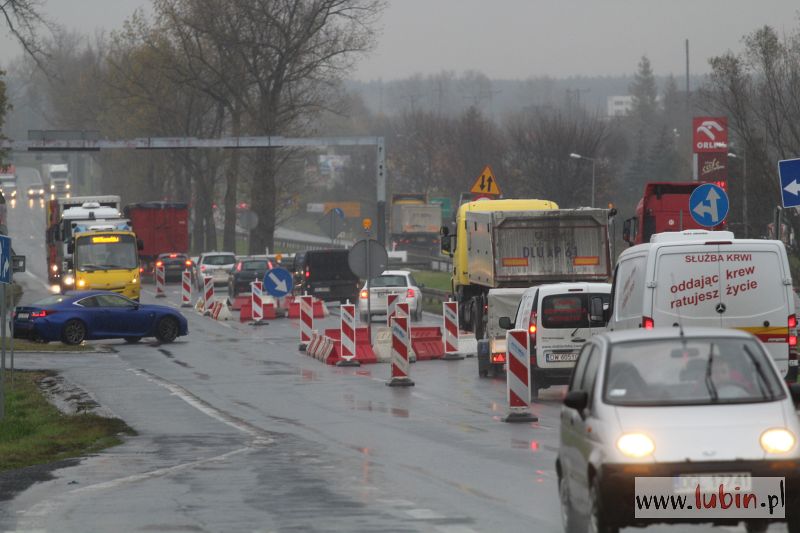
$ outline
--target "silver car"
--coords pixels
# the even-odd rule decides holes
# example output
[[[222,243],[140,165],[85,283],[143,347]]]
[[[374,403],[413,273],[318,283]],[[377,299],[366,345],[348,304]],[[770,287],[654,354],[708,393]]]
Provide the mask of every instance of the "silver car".
[[[565,531],[615,532],[621,527],[650,524],[634,518],[634,486],[636,477],[670,478],[675,484],[702,477],[742,480],[743,484],[756,477],[786,477],[786,514],[790,532],[800,532],[800,491],[800,449],[797,444],[800,428],[796,406],[800,397],[799,384],[786,385],[761,342],[748,333],[735,330],[666,328],[650,330],[633,330],[599,334],[591,338],[581,349],[561,411],[560,443],[556,465]],[[746,522],[748,531],[764,531],[767,520]],[[739,520],[711,520],[729,524]],[[674,520],[659,518],[660,523]]]
[[[200,255],[196,263],[195,282],[196,287],[202,288],[203,284],[203,277],[208,276],[212,277],[214,285],[218,285],[227,284],[229,271],[234,267],[236,261],[236,257],[233,253],[219,252],[208,252]]]

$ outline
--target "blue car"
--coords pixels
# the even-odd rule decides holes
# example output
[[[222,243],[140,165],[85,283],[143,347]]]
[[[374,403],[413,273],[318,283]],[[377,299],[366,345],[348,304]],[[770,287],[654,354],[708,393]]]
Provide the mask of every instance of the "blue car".
[[[16,307],[14,315],[14,337],[46,342],[61,341],[69,345],[76,345],[86,340],[121,338],[130,343],[138,342],[141,338],[153,336],[163,343],[173,342],[178,336],[188,335],[188,325],[186,319],[176,310],[166,306],[141,304],[116,293],[105,291],[72,291],[62,295],[52,295],[29,306]]]

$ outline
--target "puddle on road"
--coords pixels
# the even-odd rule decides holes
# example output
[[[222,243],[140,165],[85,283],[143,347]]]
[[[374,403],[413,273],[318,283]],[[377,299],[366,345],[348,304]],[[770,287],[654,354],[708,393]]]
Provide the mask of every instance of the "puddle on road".
[[[370,400],[358,400],[351,394],[344,394],[343,397],[345,405],[351,410],[371,412],[384,413],[389,414],[394,417],[401,418],[409,418],[410,414],[408,409],[389,407],[383,402],[373,402]]]

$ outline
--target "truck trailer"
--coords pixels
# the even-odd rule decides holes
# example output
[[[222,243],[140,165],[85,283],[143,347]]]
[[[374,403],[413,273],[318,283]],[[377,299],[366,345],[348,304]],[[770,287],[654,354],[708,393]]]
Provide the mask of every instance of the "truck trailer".
[[[153,273],[156,260],[160,254],[168,253],[189,254],[189,212],[187,203],[173,202],[158,202],[154,201],[127,205],[124,210],[124,214],[131,222],[132,227],[137,236],[143,242],[143,248],[139,251],[139,256],[143,275],[149,275]]]
[[[442,208],[440,204],[429,204],[425,194],[408,193],[392,195],[391,214],[391,239],[395,250],[403,250],[421,253],[435,253],[439,246],[439,232],[442,225]]]

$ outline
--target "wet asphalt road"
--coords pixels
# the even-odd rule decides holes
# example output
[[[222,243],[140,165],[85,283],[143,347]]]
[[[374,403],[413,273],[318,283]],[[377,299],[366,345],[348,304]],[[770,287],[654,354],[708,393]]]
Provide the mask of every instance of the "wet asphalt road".
[[[559,401],[563,388],[545,390],[546,399],[534,404],[539,423],[516,425],[504,423],[506,389],[503,379],[478,379],[476,360],[422,361],[411,366],[415,388],[386,388],[390,368],[385,364],[351,368],[329,367],[298,352],[298,321],[279,318],[260,328],[232,322],[218,322],[185,309],[191,334],[173,344],[105,342],[114,352],[83,354],[18,354],[17,367],[57,369],[139,432],[122,445],[52,471],[52,479],[37,482],[0,503],[0,531],[428,531],[462,533],[474,531],[561,532],[554,463],[558,440]],[[17,253],[27,254],[29,274],[20,275],[27,303],[44,294],[43,209],[25,204],[11,210],[9,226]],[[152,284],[144,287],[143,302],[179,305],[178,286],[170,284],[166,298],[155,299]],[[332,327],[338,323],[335,314],[315,328]],[[652,528],[648,531],[684,531],[688,528]],[[22,170],[21,190],[31,175]]]

